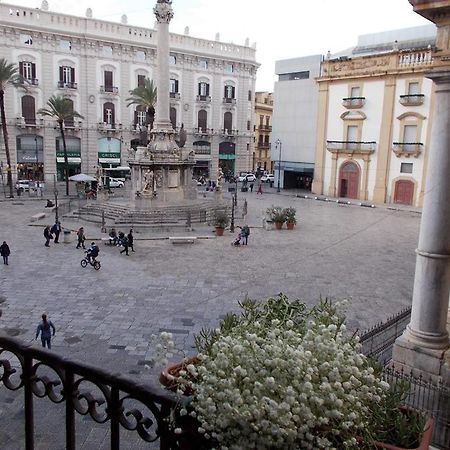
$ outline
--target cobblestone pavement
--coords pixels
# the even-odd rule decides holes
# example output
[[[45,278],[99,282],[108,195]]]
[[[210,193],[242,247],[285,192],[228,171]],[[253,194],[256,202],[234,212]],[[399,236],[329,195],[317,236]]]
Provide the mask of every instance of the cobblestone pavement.
[[[135,233],[135,252],[126,257],[115,247],[100,245],[101,271],[80,267],[83,251],[75,249],[75,242],[44,247],[43,226],[52,222],[51,217],[32,223],[29,217],[43,211],[44,200],[0,201],[0,241],[6,240],[11,248],[10,266],[0,265],[0,299],[3,316],[0,320],[0,329],[25,341],[32,341],[41,313],[46,311],[57,328],[52,351],[151,382],[156,382],[154,374],[143,369],[153,354],[150,338],[153,333],[171,330],[180,349],[193,354],[193,335],[205,327],[214,327],[225,312],[237,309],[237,301],[246,296],[263,299],[281,292],[313,305],[322,296],[349,300],[348,323],[350,329],[365,329],[410,305],[411,299],[420,215],[412,211],[395,211],[382,207],[375,209],[321,202],[272,193],[259,194],[240,194],[248,199],[249,211],[246,221],[252,227],[248,247],[232,247],[233,234],[227,233],[222,238],[197,240],[195,244],[174,245],[161,238],[188,232],[167,233],[147,232]],[[0,390],[0,449],[18,449],[23,447],[15,438],[20,434],[21,405],[15,394]],[[262,228],[262,211],[272,204],[297,207],[298,224],[294,230],[267,231]],[[87,443],[79,448],[105,448],[104,431],[92,426],[82,436]],[[73,230],[84,224],[89,242],[103,236],[97,226],[62,217],[63,226]],[[46,421],[39,448],[62,448],[62,444],[50,443],[55,428]],[[212,228],[199,227],[191,234],[214,237]],[[86,438],[91,433],[96,436],[93,441]]]

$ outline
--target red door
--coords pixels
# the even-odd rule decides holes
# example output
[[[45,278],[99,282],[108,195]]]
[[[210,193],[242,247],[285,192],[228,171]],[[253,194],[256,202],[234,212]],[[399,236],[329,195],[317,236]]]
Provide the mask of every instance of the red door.
[[[358,198],[359,176],[359,168],[355,163],[351,162],[347,162],[342,166],[340,170],[339,185],[339,197]]]
[[[400,180],[396,182],[395,186],[394,203],[409,205],[413,205],[414,185],[413,181],[404,180]]]

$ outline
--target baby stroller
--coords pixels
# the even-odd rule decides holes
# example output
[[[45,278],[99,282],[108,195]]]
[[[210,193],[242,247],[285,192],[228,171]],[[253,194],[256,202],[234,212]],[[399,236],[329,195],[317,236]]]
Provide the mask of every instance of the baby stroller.
[[[233,242],[232,243],[233,246],[240,246],[241,244],[241,232],[239,232],[237,236]]]

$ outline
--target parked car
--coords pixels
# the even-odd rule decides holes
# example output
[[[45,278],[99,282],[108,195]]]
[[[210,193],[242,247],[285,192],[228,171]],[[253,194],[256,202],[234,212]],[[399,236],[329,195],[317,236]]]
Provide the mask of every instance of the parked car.
[[[243,181],[251,182],[255,182],[257,178],[256,177],[255,175],[251,173],[241,172],[238,177],[238,182],[245,182]]]
[[[274,175],[272,174],[264,174],[261,178],[261,182],[274,182]]]
[[[37,183],[39,183],[39,187],[43,190],[45,186],[44,182],[40,181],[39,182],[30,180],[17,180],[15,186],[16,190],[20,189],[22,191],[27,192],[31,190],[35,190],[37,187]]]
[[[109,183],[110,188],[120,188],[124,187],[124,182],[120,180],[112,178],[110,178]]]

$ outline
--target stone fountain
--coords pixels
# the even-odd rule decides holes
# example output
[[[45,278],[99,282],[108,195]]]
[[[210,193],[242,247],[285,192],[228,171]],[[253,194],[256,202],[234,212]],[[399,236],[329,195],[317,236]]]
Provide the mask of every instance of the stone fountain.
[[[173,17],[172,0],[158,0],[154,10],[157,22],[157,100],[154,126],[150,133],[150,141],[147,147],[138,147],[136,151],[131,151],[128,162],[131,168],[132,186],[132,197],[137,207],[144,208],[169,203],[174,204],[189,200],[196,200],[196,186],[193,180],[193,168],[195,164],[195,152],[184,149],[185,137],[185,131],[181,130],[177,140],[177,134],[170,123],[169,82],[169,23]]]

